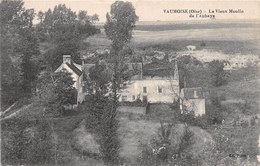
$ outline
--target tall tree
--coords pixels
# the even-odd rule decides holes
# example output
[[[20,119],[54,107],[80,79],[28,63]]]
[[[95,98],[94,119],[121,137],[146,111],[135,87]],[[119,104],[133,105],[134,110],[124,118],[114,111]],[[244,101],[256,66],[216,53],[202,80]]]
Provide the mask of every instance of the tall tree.
[[[48,11],[44,13],[44,17],[41,17],[43,13],[39,13],[42,21],[37,27],[38,37],[43,41],[47,40],[48,42],[52,43],[54,48],[47,53],[44,61],[48,61],[50,66],[53,70],[57,68],[60,64],[62,60],[62,55],[66,54],[70,54],[73,60],[77,63],[81,62],[79,54],[80,45],[80,41],[91,35],[98,33],[100,31],[94,27],[90,21],[90,16],[87,15],[87,11],[80,11],[78,15],[64,4],[60,4],[55,6],[53,10],[49,9]]]
[[[87,11],[79,11],[78,15],[78,19],[80,23],[84,25],[90,21],[89,18],[90,20],[90,16],[87,15]]]
[[[42,23],[44,19],[45,14],[41,11],[39,11],[37,15],[39,17],[36,19],[40,20],[40,23]]]
[[[91,15],[91,20],[93,24],[95,24],[97,20],[98,22],[99,20],[99,15],[95,14],[92,16]]]
[[[213,61],[209,63],[209,67],[211,75],[211,84],[216,87],[219,87],[225,84],[226,83],[224,69],[224,62],[217,60],[213,60]]]
[[[117,111],[118,100],[118,96],[120,88],[120,84],[125,81],[124,76],[126,68],[124,62],[124,53],[123,49],[125,45],[131,40],[132,36],[132,31],[135,26],[135,22],[138,20],[138,16],[136,15],[135,10],[133,6],[130,2],[117,1],[111,5],[110,15],[107,12],[106,18],[107,16],[107,21],[104,26],[106,35],[107,35],[108,39],[112,41],[111,50],[111,58],[114,62],[112,66],[113,70],[112,86],[112,90],[111,99],[108,103],[107,107],[104,111],[103,122],[103,131],[104,131],[102,136],[103,140],[101,145],[101,149],[103,153],[104,158],[104,162],[108,165],[114,165],[118,164],[119,154],[119,147],[120,147],[117,134],[118,124],[116,117]]]
[[[3,0],[0,5],[0,17],[1,25],[0,23],[1,28],[1,32],[4,33],[5,33],[9,30],[13,28],[18,28],[22,25],[21,22],[21,16],[25,9],[23,8],[24,2],[21,0]]]
[[[15,50],[21,54],[21,86],[25,93],[29,93],[31,92],[31,88],[34,88],[34,83],[37,77],[38,71],[37,64],[33,61],[32,60],[33,57],[37,57],[40,53],[39,48],[39,44],[37,38],[35,34],[32,30],[31,28],[28,28],[20,30],[20,36],[19,40],[20,40],[18,47]]]
[[[23,89],[27,93],[31,87],[32,83],[35,79],[37,74],[35,71],[34,64],[31,60],[31,57],[39,54],[37,38],[33,35],[32,22],[35,14],[33,9],[26,10],[23,6],[23,2],[19,0],[17,1],[13,0],[11,1],[2,1],[0,5],[1,35],[1,60],[2,58],[1,64],[3,68],[1,75],[2,79],[1,78],[3,92],[4,96],[2,101],[4,101],[10,104],[10,103],[15,101],[25,94],[20,90]]]

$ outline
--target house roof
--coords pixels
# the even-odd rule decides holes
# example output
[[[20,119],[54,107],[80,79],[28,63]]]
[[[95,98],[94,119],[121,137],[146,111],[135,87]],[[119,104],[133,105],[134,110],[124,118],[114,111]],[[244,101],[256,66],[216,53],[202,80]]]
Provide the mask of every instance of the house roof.
[[[201,87],[196,87],[194,88],[183,88],[181,91],[182,94],[180,95],[185,99],[204,99],[203,92]]]
[[[66,62],[66,65],[71,68],[71,70],[75,72],[76,74],[80,76],[82,73],[82,71],[75,66],[74,63],[68,64],[70,63]]]
[[[169,63],[167,62],[166,66],[159,63],[144,64],[143,66],[143,63],[127,63],[128,67],[128,71],[130,71],[132,75],[131,78],[131,80],[138,80],[154,78],[158,78],[167,77],[174,76],[175,66],[173,63]],[[83,66],[83,70],[86,74],[89,73],[89,69],[94,66],[96,65],[94,64],[84,64]],[[108,65],[111,65],[111,63],[108,63]],[[112,70],[109,68],[108,66],[108,70]]]
[[[143,76],[156,77],[156,76],[163,77],[167,77],[174,76],[175,66],[175,64],[170,62],[162,61],[160,61],[156,60],[151,63],[145,64],[143,67]]]
[[[133,76],[131,76],[131,80],[141,80],[142,78],[142,63],[128,63],[128,70],[132,72]]]
[[[133,80],[140,80],[142,77],[142,63],[128,63],[128,70],[132,72],[133,74],[134,75],[130,78]],[[85,72],[86,74],[89,73],[90,68],[96,65],[94,64],[84,64],[83,67],[84,74]],[[110,68],[108,66],[107,70],[110,70],[112,72]]]

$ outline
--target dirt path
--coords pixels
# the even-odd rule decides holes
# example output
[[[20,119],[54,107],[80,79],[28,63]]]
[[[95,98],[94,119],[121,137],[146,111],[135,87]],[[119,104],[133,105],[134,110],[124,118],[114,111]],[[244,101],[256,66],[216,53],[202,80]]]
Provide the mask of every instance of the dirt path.
[[[13,104],[8,108],[4,111],[2,112],[0,112],[0,116],[4,116],[4,114],[5,114],[13,108],[17,103],[16,101],[14,104]]]
[[[20,113],[28,108],[34,104],[30,104],[25,106],[24,106],[21,108],[17,110],[13,113],[3,118],[0,119],[2,120],[9,119],[14,117],[18,115]]]

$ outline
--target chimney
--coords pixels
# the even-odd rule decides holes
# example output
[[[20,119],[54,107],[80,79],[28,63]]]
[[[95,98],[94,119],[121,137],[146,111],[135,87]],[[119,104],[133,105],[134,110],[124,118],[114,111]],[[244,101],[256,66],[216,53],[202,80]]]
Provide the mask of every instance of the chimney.
[[[179,77],[178,68],[177,61],[175,58],[174,65],[174,78],[172,79],[179,81]],[[185,87],[186,89],[186,86]]]
[[[194,90],[194,98],[198,98],[197,91],[198,90]]]
[[[63,55],[63,63],[67,63],[71,64],[71,55]]]

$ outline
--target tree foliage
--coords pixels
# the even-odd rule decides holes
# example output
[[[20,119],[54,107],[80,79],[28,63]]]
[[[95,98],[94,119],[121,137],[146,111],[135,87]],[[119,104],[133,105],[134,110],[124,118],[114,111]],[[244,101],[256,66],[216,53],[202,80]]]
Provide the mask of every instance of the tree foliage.
[[[192,56],[188,55],[186,55],[177,58],[178,66],[179,75],[180,83],[180,88],[184,88],[186,85],[186,87],[191,85],[192,87],[192,82],[193,82],[192,78],[193,76],[192,71],[195,70],[196,70],[196,66],[201,65],[202,65],[202,62],[201,62],[197,59]]]
[[[111,5],[111,6],[110,14],[107,13],[106,17],[107,21],[104,26],[106,34],[108,38],[108,39],[112,41],[112,48],[113,48],[117,51],[121,50],[125,44],[129,42],[131,40],[132,36],[132,31],[135,26],[135,22],[138,21],[138,16],[136,15],[134,7],[133,7],[131,2],[116,1],[116,2]]]
[[[87,87],[88,88],[87,90],[91,95],[104,96],[108,93],[110,89],[110,85],[109,84],[111,81],[112,77],[111,72],[109,72],[108,66],[103,62],[99,63],[96,63],[95,66],[90,68],[89,73],[89,83]]]
[[[224,69],[223,71],[224,66],[224,62],[217,60],[213,60],[213,61],[209,63],[209,68],[211,75],[211,84],[216,87],[219,87],[225,84],[226,83]]]
[[[1,142],[1,163],[8,165],[39,165],[54,164],[54,155],[52,137],[52,132],[51,128],[46,119],[40,119],[34,120],[27,118],[15,118],[13,119],[9,119],[1,122],[2,129],[1,134],[3,139]]]
[[[2,95],[2,100],[4,104],[10,104],[25,95],[31,95],[31,89],[36,78],[37,72],[35,61],[32,60],[33,57],[37,57],[39,54],[38,42],[33,30],[32,25],[32,21],[35,14],[33,9],[25,9],[23,6],[24,3],[20,0],[16,1],[9,1],[3,0],[0,5],[1,35],[1,62],[2,70],[1,74],[2,78],[1,80],[2,84],[1,85],[3,94]]]
[[[183,134],[180,137],[180,141],[178,142],[169,139],[175,126],[173,126],[173,124],[162,125],[161,123],[161,128],[159,136],[160,136],[160,139],[154,139],[148,144],[150,145],[143,145],[141,156],[138,160],[138,165],[171,165],[179,165],[183,166],[195,164],[193,163],[197,161],[194,159],[192,159],[191,150],[194,143],[194,133],[189,129],[191,128],[187,125],[186,124],[183,130]]]
[[[28,16],[27,18],[29,12],[23,7],[24,3],[22,0],[3,0],[0,5],[0,13],[1,13],[0,17],[1,25],[0,23],[1,29],[1,33],[7,33],[9,30],[9,32],[13,30],[18,31],[16,30],[31,25],[28,20]]]
[[[40,55],[39,46],[39,44],[35,35],[35,33],[32,33],[30,28],[27,29],[23,29],[21,32],[20,43],[17,49],[17,51],[21,53],[22,54],[21,57],[22,61],[21,62],[21,75],[22,87],[24,91],[24,92],[29,93],[31,92],[31,88],[35,87],[34,84],[35,80],[37,79],[38,69],[36,62],[35,62],[31,59]]]
[[[38,81],[37,88],[38,89],[35,98],[35,102],[39,104],[40,105],[44,106],[46,111],[52,112],[57,115],[61,115],[63,112],[63,106],[69,104],[75,104],[77,95],[75,88],[73,86],[74,82],[72,79],[71,74],[65,71],[60,71],[62,72],[58,72],[51,74],[51,72],[47,72],[40,77]]]
[[[46,55],[45,60],[48,61],[47,65],[54,69],[58,67],[62,60],[61,56],[67,54],[72,55],[72,59],[77,63],[81,62],[79,54],[80,45],[81,39],[84,39],[89,36],[100,32],[100,30],[93,26],[91,20],[91,16],[87,15],[87,11],[80,11],[77,15],[77,13],[73,11],[64,4],[60,4],[55,6],[53,10],[49,9],[47,12],[43,13],[42,11],[38,12],[38,19],[42,21],[36,26],[36,29],[38,34],[38,38],[42,41],[47,41],[53,44],[54,48],[48,52],[48,55]]]
[[[110,15],[107,12],[107,21],[104,26],[106,35],[107,35],[108,39],[112,41],[110,58],[112,62],[112,65],[110,65],[112,69],[111,92],[106,101],[106,105],[103,110],[102,116],[101,131],[102,129],[101,138],[102,142],[101,147],[101,151],[103,155],[103,159],[106,165],[119,165],[119,151],[120,145],[117,134],[118,127],[118,123],[116,117],[117,114],[118,96],[120,88],[120,84],[124,82],[127,78],[125,76],[127,67],[124,63],[125,56],[123,51],[125,44],[129,42],[132,37],[132,31],[138,18],[135,13],[135,9],[130,2],[117,1],[111,5]]]

